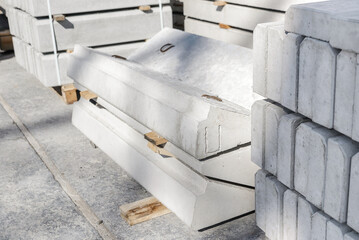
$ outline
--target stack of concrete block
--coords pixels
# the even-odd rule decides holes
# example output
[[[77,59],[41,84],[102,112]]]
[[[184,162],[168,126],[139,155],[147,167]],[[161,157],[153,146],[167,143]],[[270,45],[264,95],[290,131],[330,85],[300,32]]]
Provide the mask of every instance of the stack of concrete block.
[[[83,99],[75,103],[72,122],[81,131],[167,207],[188,225],[195,229],[201,229],[249,212],[254,211],[254,174],[259,169],[250,159],[250,108],[258,96],[252,92],[252,51],[249,49],[205,38],[173,29],[164,29],[125,60],[104,55],[78,45],[70,58],[68,74],[75,82],[77,89],[93,91],[99,98],[88,101]],[[157,137],[149,140],[148,133]]]
[[[184,3],[185,27],[185,31],[207,37],[231,43],[240,45],[245,47],[252,48],[253,44],[253,31],[257,24],[284,20],[284,14],[291,4],[295,4],[313,2],[314,0],[257,0],[230,0],[226,1],[212,0],[185,0]]]
[[[270,239],[359,239],[359,191],[357,186],[359,182],[359,144],[355,136],[357,96],[356,92],[357,76],[357,50],[354,43],[359,35],[359,25],[356,17],[359,13],[359,2],[352,0],[346,1],[332,1],[299,5],[294,5],[287,11],[285,23],[270,23],[257,25],[254,35],[254,91],[269,99],[256,102],[252,109],[252,160],[262,169],[256,173],[256,201],[257,223]]]
[[[117,1],[108,0],[104,1],[55,1],[51,2],[51,8],[54,20],[53,25],[55,34],[58,57],[61,61],[60,75],[62,76],[60,86],[72,82],[72,80],[66,77],[66,63],[67,56],[66,51],[71,52],[75,44],[97,48],[97,50],[106,49],[106,52],[115,55],[122,55],[127,56],[130,50],[141,45],[147,40],[161,30],[160,11],[158,4],[158,0],[137,0]],[[29,71],[32,72],[33,65],[38,65],[47,72],[43,74],[35,74],[45,86],[55,86],[59,85],[54,68],[49,69],[45,67],[49,62],[52,55],[53,63],[50,65],[55,64],[55,60],[50,22],[49,20],[46,1],[9,1],[12,7],[7,10],[11,32],[16,38],[15,52],[17,61]],[[169,5],[170,0],[163,0],[163,8],[162,8],[164,24],[167,27],[172,27],[172,11]],[[111,49],[116,50],[111,53]]]
[[[6,51],[13,50],[12,38],[9,30],[9,26],[7,17],[6,17],[4,8],[1,8],[1,5],[0,7],[0,51]]]

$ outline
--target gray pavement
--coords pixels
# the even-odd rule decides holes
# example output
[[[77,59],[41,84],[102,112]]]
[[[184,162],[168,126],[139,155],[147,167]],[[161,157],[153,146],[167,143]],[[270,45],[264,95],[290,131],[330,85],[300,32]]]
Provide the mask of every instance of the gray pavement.
[[[243,239],[247,240],[265,239],[264,234],[255,225],[255,216],[252,214],[226,223],[201,232],[193,231],[181,222],[173,213],[131,227],[120,217],[119,206],[151,196],[148,192],[129,176],[114,162],[99,149],[93,148],[88,140],[71,123],[71,116],[72,106],[65,105],[57,94],[50,89],[42,86],[40,82],[16,64],[15,59],[10,55],[0,55],[0,94],[11,107],[61,171],[63,175],[89,205],[95,214],[102,220],[104,225],[119,239]],[[0,106],[0,239],[100,239],[98,233],[86,219],[63,190],[4,110]]]

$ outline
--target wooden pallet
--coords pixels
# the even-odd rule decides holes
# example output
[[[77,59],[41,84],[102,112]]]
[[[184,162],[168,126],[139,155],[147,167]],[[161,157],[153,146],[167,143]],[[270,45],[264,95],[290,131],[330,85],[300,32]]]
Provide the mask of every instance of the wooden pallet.
[[[121,215],[127,222],[130,226],[150,220],[154,218],[162,216],[171,212],[169,209],[168,209],[160,202],[154,197],[151,197],[131,203],[120,206],[120,209]]]

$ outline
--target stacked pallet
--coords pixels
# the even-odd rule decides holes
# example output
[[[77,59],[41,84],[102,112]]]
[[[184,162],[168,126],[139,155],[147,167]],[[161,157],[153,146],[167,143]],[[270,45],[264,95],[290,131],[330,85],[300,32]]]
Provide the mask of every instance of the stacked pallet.
[[[252,91],[252,51],[249,49],[205,38],[173,29],[164,29],[125,60],[103,55],[78,45],[71,56],[68,74],[82,90],[89,90],[99,97],[90,101],[82,99],[74,105],[72,123],[169,209],[188,225],[195,229],[202,229],[254,210],[254,175],[258,168],[250,159],[250,108],[257,96]]]
[[[143,44],[145,40],[150,38],[160,31],[161,27],[160,14],[160,9],[158,5],[158,0],[96,1],[68,1],[51,1],[51,8],[54,20],[53,25],[60,68],[61,85],[67,84],[73,81],[66,76],[67,57],[76,44],[95,48],[99,51],[103,50],[107,53],[127,57],[130,52]],[[59,86],[56,74],[56,69],[51,27],[48,15],[47,0],[40,1],[11,1],[12,7],[7,10],[11,32],[14,36],[16,58],[19,64],[35,75],[46,86]],[[165,27],[172,27],[172,13],[170,5],[165,5],[162,10]],[[169,4],[169,0],[163,0],[163,4]]]
[[[315,0],[271,0],[267,1],[259,0],[230,0],[226,1],[212,0],[185,0],[184,3],[185,27],[185,31],[207,37],[216,39],[250,48],[253,46],[253,31],[257,24],[262,23],[278,21],[282,21],[284,18],[284,13],[288,8],[292,4],[312,2]]]
[[[7,18],[3,11],[6,11],[0,7],[0,51],[4,51],[13,50],[12,39],[9,29],[9,26]]]
[[[256,205],[257,225],[265,232],[269,239],[323,239],[348,240],[359,239],[359,149],[357,123],[359,105],[357,89],[358,79],[358,65],[357,54],[359,50],[357,43],[359,34],[359,2],[352,0],[346,1],[332,1],[299,5],[293,5],[286,14],[285,23],[271,23],[258,25],[254,34],[254,91],[269,99],[255,102],[252,108],[252,160],[262,169],[256,173]]]

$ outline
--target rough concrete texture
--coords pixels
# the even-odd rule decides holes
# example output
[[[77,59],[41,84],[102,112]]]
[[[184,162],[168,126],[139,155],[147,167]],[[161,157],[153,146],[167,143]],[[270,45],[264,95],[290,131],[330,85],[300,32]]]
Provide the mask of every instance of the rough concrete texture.
[[[256,218],[256,222],[257,226],[265,232],[266,232],[266,206],[267,202],[266,187],[266,180],[271,174],[264,170],[260,170],[256,173],[255,177],[255,181],[256,185],[255,190],[255,198]]]
[[[265,168],[265,139],[265,135],[266,113],[266,108],[273,103],[269,101],[265,100],[257,100],[252,106],[251,111],[251,115],[256,117],[251,117],[251,158],[254,163],[261,168]]]
[[[329,220],[327,224],[327,240],[344,240],[344,235],[352,230],[346,225],[337,223],[335,220]]]
[[[291,190],[287,190],[284,194],[283,213],[283,240],[291,240],[296,239],[297,233],[297,228],[298,206],[298,197],[299,195],[295,192]]]
[[[292,33],[287,33],[284,38],[283,42],[282,59],[282,64],[284,64],[282,68],[282,75],[281,77],[282,81],[281,86],[281,97],[280,101],[283,106],[297,113],[298,103],[298,93],[299,71],[299,57],[300,45],[304,38],[303,36]]]
[[[336,76],[335,99],[334,124],[334,129],[340,132],[349,137],[353,136],[352,135],[353,127],[353,114],[355,94],[356,79],[357,61],[357,54],[350,52],[345,51],[341,51],[337,57],[337,71]]]
[[[265,215],[266,221],[265,232],[266,236],[270,239],[282,239],[283,235],[283,202],[284,192],[288,189],[284,185],[279,182],[274,176],[268,176],[266,179],[266,204],[265,209],[266,207]]]
[[[279,106],[271,104],[266,108],[265,116],[266,114],[265,121],[265,165],[265,169],[274,175],[277,175],[278,161],[278,129],[281,117],[289,113],[287,110]]]
[[[319,240],[328,239],[326,238],[327,234],[327,223],[331,218],[323,212],[321,211],[317,211],[312,217],[311,237],[311,240]]]
[[[154,36],[157,32],[161,30],[159,8],[152,8],[152,12],[144,12],[138,9],[127,9],[119,11],[104,12],[88,14],[72,15],[66,17],[65,21],[54,21],[54,28],[57,46],[58,51],[70,49],[73,49],[75,44],[80,44],[84,46],[100,46],[148,39]],[[10,29],[11,33],[26,42],[32,45],[37,51],[45,53],[49,52],[53,52],[52,36],[48,18],[42,18],[38,19],[18,9],[10,9],[7,13],[9,20]],[[172,11],[170,6],[163,6],[164,27],[172,27]],[[112,27],[116,25],[116,32]]]
[[[359,234],[355,232],[349,232],[351,233],[346,233],[344,236],[344,240],[359,240]]]
[[[249,48],[253,48],[253,33],[251,32],[239,29],[233,28],[226,29],[218,27],[218,24],[211,23],[204,21],[199,20],[190,18],[185,18],[185,31],[191,33],[210,38],[238,45]]]
[[[306,199],[321,210],[323,206],[324,194],[325,180],[327,160],[328,144],[328,139],[339,134],[335,131],[329,130],[326,128],[321,127],[312,129],[309,138],[309,149],[306,150],[309,152],[308,170],[307,175],[307,185],[305,195]]]
[[[351,165],[350,180],[349,198],[348,207],[348,211],[347,224],[351,227],[356,231],[359,232],[359,200],[358,202],[359,196],[359,190],[357,184],[359,181],[359,154],[357,154],[352,157]]]
[[[56,1],[51,2],[51,8],[52,14],[66,14],[83,13],[100,11],[118,9],[137,7],[143,5],[158,5],[158,0],[123,0],[119,1],[115,0],[100,1],[92,0],[82,0],[78,1],[66,0]],[[44,17],[48,16],[47,4],[46,0],[29,0],[25,1],[19,0],[5,0],[4,2],[13,7],[16,7],[25,11],[35,17]],[[166,4],[170,2],[169,0],[162,0],[162,4]]]
[[[288,187],[288,188],[293,189],[294,187],[294,175],[295,153],[295,147],[296,133],[298,126],[302,123],[307,120],[302,116],[298,114],[289,114],[283,116],[280,120],[278,131],[278,159],[277,174],[278,180]]]
[[[295,153],[294,176],[294,186],[295,190],[302,194],[304,196],[306,196],[307,185],[308,175],[308,162],[310,158],[310,153],[309,151],[311,142],[308,140],[313,129],[317,128],[320,126],[312,122],[308,122],[302,124],[297,128],[295,144]]]
[[[334,104],[334,99],[336,64],[337,51],[330,46],[329,43],[310,38],[305,38],[301,44],[300,52],[299,75],[298,111],[300,113],[310,118],[317,123],[328,128],[333,128]]]
[[[0,62],[0,81],[2,85],[0,93],[15,111],[34,137],[38,140],[53,161],[73,186],[88,203],[99,218],[103,220],[105,225],[120,239],[264,239],[264,235],[255,225],[255,218],[253,214],[227,223],[202,232],[192,231],[187,227],[173,214],[168,215],[131,227],[120,217],[118,206],[145,198],[150,195],[142,187],[131,178],[115,163],[99,149],[92,148],[87,138],[80,133],[71,123],[72,106],[64,105],[61,99],[57,97],[55,93],[44,87],[34,78],[19,67],[11,56],[5,56]],[[25,228],[22,224],[11,224],[15,221],[23,221],[27,224],[34,223],[34,218],[15,217],[7,218],[2,209],[0,213],[2,225],[10,225],[17,230],[11,231],[15,239],[28,238],[31,231],[38,231],[38,226]],[[74,228],[69,223],[74,220],[73,216],[67,222],[51,217],[47,223],[59,226],[67,226]],[[49,238],[69,239],[66,231],[56,235],[52,231]],[[16,201],[11,200],[7,205],[12,205],[16,202],[26,206],[25,198],[18,198]],[[96,234],[87,234],[84,239],[98,239]],[[1,186],[1,192],[8,191],[8,182]],[[21,175],[17,174],[10,181],[15,184]],[[40,189],[50,182],[51,178],[45,181],[40,185]],[[67,205],[56,201],[55,208]],[[27,189],[34,185],[37,185],[38,181],[34,181]],[[44,226],[45,221],[42,221],[39,226]],[[15,161],[18,157],[13,157],[11,162]],[[49,191],[55,190],[53,185]],[[27,158],[25,164],[30,161]],[[23,208],[17,212],[23,212]],[[74,208],[72,212],[78,212]],[[83,231],[92,232],[88,229]],[[16,156],[20,155],[18,150]],[[59,214],[63,214],[60,209]]]
[[[339,137],[330,138],[328,142],[328,154],[326,174],[325,188],[324,207],[324,212],[326,213],[339,222],[342,223],[346,222],[347,218],[348,197],[349,191],[349,181],[351,160],[352,156],[359,151],[359,147],[357,143],[344,136],[337,136]]]
[[[280,102],[281,98],[282,69],[283,65],[282,61],[283,49],[283,41],[286,34],[285,34],[283,25],[279,25],[277,26],[272,26],[268,28],[268,49],[267,70],[266,97],[276,102]]]
[[[212,22],[221,23],[235,27],[248,30],[253,31],[258,23],[262,23],[280,21],[284,20],[284,13],[278,12],[262,9],[252,8],[247,6],[230,4],[230,2],[223,7],[218,7],[214,5],[212,1],[200,0],[184,0],[184,15],[194,18]]]
[[[318,211],[318,209],[303,198],[299,196],[298,201],[298,215],[297,240],[306,240],[311,239],[311,233],[312,217],[314,213]]]

